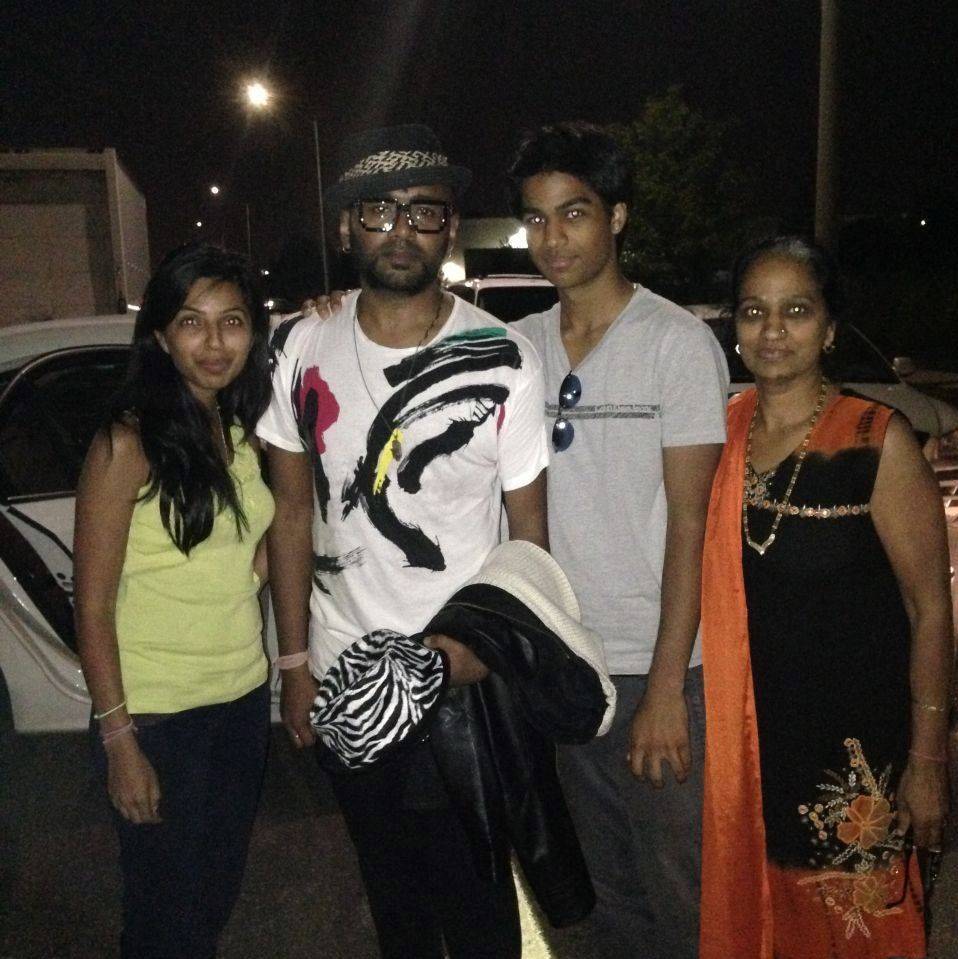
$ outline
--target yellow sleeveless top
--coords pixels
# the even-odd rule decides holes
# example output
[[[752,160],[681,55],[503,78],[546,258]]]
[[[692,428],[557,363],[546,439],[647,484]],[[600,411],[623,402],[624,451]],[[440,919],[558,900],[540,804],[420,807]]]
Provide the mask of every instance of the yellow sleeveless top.
[[[261,634],[262,622],[257,594],[261,583],[252,568],[255,548],[273,518],[273,497],[261,479],[256,451],[244,441],[241,427],[231,427],[235,455],[229,470],[250,527],[239,536],[233,512],[226,507],[215,518],[210,536],[185,555],[175,546],[161,520],[158,496],[135,504],[116,603],[116,626],[124,691],[130,713],[167,713],[234,700],[265,682],[268,670]]]

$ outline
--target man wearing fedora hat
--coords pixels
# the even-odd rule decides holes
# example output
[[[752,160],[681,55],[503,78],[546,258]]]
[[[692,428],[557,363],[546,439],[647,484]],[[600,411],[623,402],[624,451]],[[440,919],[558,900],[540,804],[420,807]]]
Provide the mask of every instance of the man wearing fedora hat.
[[[272,592],[279,638],[283,721],[297,746],[315,742],[308,715],[320,680],[340,658],[381,630],[410,635],[420,632],[448,598],[477,571],[498,540],[503,503],[513,537],[547,547],[544,470],[548,457],[541,412],[544,400],[540,361],[527,339],[471,305],[441,291],[438,274],[458,228],[457,200],[470,181],[469,170],[450,164],[433,132],[420,124],[364,132],[345,143],[345,171],[326,195],[327,206],[339,213],[340,240],[356,266],[362,288],[344,297],[341,310],[325,322],[309,317],[280,327],[274,339],[273,402],[256,430],[266,444],[277,513],[269,535]],[[388,957],[454,957],[518,957],[521,947],[512,877],[496,882],[479,878],[461,824],[452,811],[427,749],[417,746],[356,776],[334,774],[331,779],[357,852],[382,953]],[[466,647],[447,636],[433,635],[423,641],[443,654],[453,686],[482,680],[488,670]]]

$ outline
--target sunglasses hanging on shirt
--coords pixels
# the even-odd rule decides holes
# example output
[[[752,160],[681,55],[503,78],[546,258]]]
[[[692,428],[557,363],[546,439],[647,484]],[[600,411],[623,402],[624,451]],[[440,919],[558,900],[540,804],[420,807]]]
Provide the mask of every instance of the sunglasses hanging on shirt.
[[[552,435],[552,444],[556,452],[562,452],[568,449],[574,438],[574,428],[572,422],[565,414],[576,406],[581,398],[582,392],[581,382],[575,373],[570,371],[564,378],[560,386],[558,399],[559,413],[553,426]]]

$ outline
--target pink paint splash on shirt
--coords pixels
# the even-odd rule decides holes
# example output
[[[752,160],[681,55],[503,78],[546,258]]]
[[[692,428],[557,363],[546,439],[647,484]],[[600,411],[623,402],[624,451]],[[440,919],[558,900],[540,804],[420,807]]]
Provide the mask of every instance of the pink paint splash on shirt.
[[[324,433],[339,419],[340,407],[337,400],[326,381],[322,378],[317,367],[311,367],[304,372],[297,399],[300,415],[304,414],[307,398],[311,392],[316,395],[317,414],[314,432],[317,453],[321,454],[325,452]]]

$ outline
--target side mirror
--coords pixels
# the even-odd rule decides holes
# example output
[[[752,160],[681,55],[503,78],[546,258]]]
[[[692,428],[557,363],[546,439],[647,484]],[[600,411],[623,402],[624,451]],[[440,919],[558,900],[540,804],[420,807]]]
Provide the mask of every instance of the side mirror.
[[[892,366],[897,375],[902,378],[906,378],[917,372],[917,365],[911,357],[904,356],[898,356],[893,359]]]

